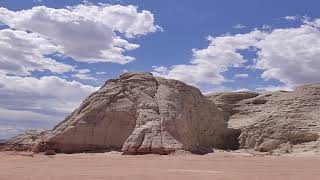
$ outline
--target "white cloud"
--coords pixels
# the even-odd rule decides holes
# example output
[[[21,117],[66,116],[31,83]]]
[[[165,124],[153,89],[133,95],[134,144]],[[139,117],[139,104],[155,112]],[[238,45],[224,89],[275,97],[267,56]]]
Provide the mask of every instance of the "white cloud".
[[[151,12],[144,10],[140,11],[136,6],[106,5],[101,4],[97,6],[88,3],[84,5],[80,5],[58,9],[41,6],[21,11],[12,11],[5,8],[0,8],[0,23],[10,27],[0,31],[0,128],[4,128],[7,123],[11,126],[30,126],[38,124],[61,121],[64,116],[74,110],[86,96],[99,88],[82,84],[76,81],[68,81],[55,76],[45,76],[40,78],[30,77],[34,71],[49,71],[56,74],[71,72],[71,77],[83,80],[96,80],[89,69],[78,69],[74,66],[55,61],[52,55],[56,54],[62,57],[71,57],[75,60],[88,63],[103,62],[111,62],[123,64],[133,61],[135,57],[127,56],[126,52],[139,48],[139,44],[129,43],[131,39],[161,30],[161,27],[154,24],[154,18]],[[30,122],[24,125],[23,122]]]
[[[75,109],[81,102],[84,98],[97,89],[97,87],[82,84],[78,82],[74,81],[67,81],[58,77],[50,76],[41,77],[40,79],[29,77],[6,76],[0,75],[0,108],[4,108],[10,110],[28,111],[33,112],[44,114],[52,115],[57,114],[59,115],[69,113]]]
[[[22,130],[22,129],[10,126],[1,126],[0,124],[0,140],[4,138],[4,139],[9,138],[13,136],[14,136],[24,130]]]
[[[241,24],[238,24],[232,27],[235,29],[243,29],[247,27]]]
[[[239,78],[246,78],[250,75],[246,74],[235,74],[234,77]]]
[[[193,51],[193,58],[190,62],[190,64],[182,64],[173,66],[169,68],[163,67],[154,67],[154,74],[158,76],[175,79],[181,80],[190,84],[194,85],[207,84],[211,84],[218,85],[229,80],[224,77],[223,74],[225,72],[231,67],[239,67],[243,65],[246,61],[242,55],[237,51],[250,48],[252,45],[267,35],[265,32],[256,30],[246,34],[238,34],[233,36],[231,35],[216,37],[207,37],[210,42],[208,47],[204,49],[199,50],[195,49]]]
[[[30,72],[37,70],[40,71],[48,70],[54,73],[62,73],[75,70],[71,65],[69,65],[57,62],[53,59],[47,58],[44,55],[55,53],[59,48],[45,39],[34,33],[27,33],[23,31],[7,29],[2,29],[4,30],[0,30],[0,74],[30,75]]]
[[[78,72],[83,74],[88,73],[90,73],[92,71],[88,69],[81,69],[79,70],[78,71]]]
[[[256,67],[265,71],[262,74],[262,78],[267,79],[276,79],[287,85],[294,85],[306,83],[316,82],[320,81],[319,71],[320,67],[320,28],[315,26],[305,24],[298,28],[280,29],[276,29],[269,34],[263,41],[258,42],[256,46],[261,49],[259,50]]]
[[[264,30],[268,31],[272,30],[272,27],[270,25],[266,25],[264,24],[261,29]]]
[[[81,16],[85,16],[88,20],[95,21],[113,29],[114,30],[123,33],[128,37],[133,37],[137,35],[144,35],[157,31],[160,27],[154,24],[154,16],[150,11],[143,10],[139,13],[136,6],[129,5],[129,6],[116,5],[112,5],[92,6],[79,5],[69,8],[74,12]]]
[[[1,113],[0,121],[8,121],[21,122],[28,121],[46,123],[50,122],[51,125],[53,123],[51,122],[56,122],[61,121],[63,117],[56,118],[58,117],[56,116],[48,115],[35,112],[20,110],[11,110],[3,108],[0,108],[0,115]],[[0,128],[1,130],[1,125]]]
[[[80,69],[82,70],[78,70],[76,74],[74,74],[74,78],[75,77],[82,80],[91,80],[96,81],[97,79],[90,74],[92,72],[88,69]]]
[[[231,91],[233,92],[243,92],[252,91],[252,90],[245,88],[240,88],[242,89],[237,89]]]
[[[294,86],[286,85],[272,86],[274,85],[267,85],[269,86],[258,87],[254,90],[256,91],[267,92],[272,92],[282,90],[287,91],[291,91],[295,88]]]
[[[297,19],[297,16],[286,16],[282,18],[289,21],[293,21]]]
[[[24,131],[27,128],[50,128],[57,123],[63,120],[67,114],[71,113],[74,109],[78,107],[83,99],[91,93],[99,89],[93,86],[85,85],[75,81],[69,81],[53,76],[43,77],[39,79],[32,77],[24,77],[0,75],[0,138],[4,137],[8,137]],[[1,128],[10,127],[6,132],[1,132],[1,129]]]
[[[133,50],[140,46],[136,44],[130,43],[120,36],[123,34],[128,38],[144,35],[157,31],[160,28],[154,24],[154,18],[152,13],[146,10],[138,11],[137,7],[133,6],[109,5],[102,5],[98,6],[90,5],[76,5],[78,6],[69,7],[65,9],[55,9],[42,6],[34,7],[31,9],[14,12],[4,8],[0,8],[0,21],[15,29],[37,33],[59,47],[59,51],[63,54],[71,57],[78,61],[93,63],[96,62],[111,62],[123,64],[133,61],[135,58],[124,54],[128,51]]]
[[[294,28],[288,28],[269,30],[266,31],[257,29],[248,33],[215,37],[209,37],[210,44],[207,48],[199,50],[193,50],[193,58],[189,64],[181,64],[170,67],[154,66],[154,74],[160,76],[168,78],[172,78],[184,81],[190,84],[199,86],[203,84],[212,85],[219,85],[230,80],[224,77],[223,73],[227,71],[232,67],[243,67],[247,61],[240,53],[239,50],[255,49],[257,57],[253,65],[248,65],[252,68],[260,69],[264,72],[260,76],[266,80],[273,79],[278,80],[284,84],[283,88],[288,88],[305,83],[320,82],[319,72],[320,66],[320,18],[313,21],[306,21],[300,27]]]
[[[97,75],[100,75],[107,74],[107,72],[96,72]]]
[[[0,107],[0,139],[3,138],[8,138],[14,136],[27,130],[27,129],[50,128],[64,119],[64,116],[52,115],[43,114],[35,112],[30,111],[18,110],[11,110],[3,108]]]

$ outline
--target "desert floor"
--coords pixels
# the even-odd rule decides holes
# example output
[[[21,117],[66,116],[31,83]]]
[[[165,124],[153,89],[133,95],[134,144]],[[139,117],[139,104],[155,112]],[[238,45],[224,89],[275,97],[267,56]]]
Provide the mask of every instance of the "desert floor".
[[[35,155],[33,156],[29,153],[20,153],[6,152],[0,154],[0,180],[92,180],[101,179],[110,180],[114,179],[119,180],[125,179],[136,180],[151,180],[155,179],[168,180],[174,179],[175,180],[216,180],[290,180],[320,180],[320,157],[313,156],[291,157],[252,156],[248,155],[231,153],[215,153],[204,155],[192,155],[188,154],[164,156],[154,155],[145,155],[135,156],[121,155],[115,152],[96,154],[75,154],[71,155],[63,154],[59,154],[55,156]]]

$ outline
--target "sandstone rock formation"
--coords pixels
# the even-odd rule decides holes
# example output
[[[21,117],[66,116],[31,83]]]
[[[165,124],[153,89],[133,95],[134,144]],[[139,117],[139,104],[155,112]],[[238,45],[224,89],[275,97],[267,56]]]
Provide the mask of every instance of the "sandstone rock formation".
[[[223,119],[223,115],[220,110],[197,89],[179,81],[166,79],[155,77],[150,73],[127,73],[120,76],[120,78],[108,80],[102,88],[85,99],[83,103],[61,123],[56,126],[48,136],[44,137],[42,141],[38,146],[38,151],[51,150],[58,152],[70,153],[106,149],[121,149],[124,153],[135,154],[153,153],[160,154],[167,154],[180,149],[195,152],[200,152],[214,147],[228,149],[232,149],[237,148],[235,144],[239,131],[233,130],[227,128],[227,122]]]
[[[302,86],[291,92],[282,91],[262,93],[252,92],[230,92],[209,94],[205,98],[198,89],[176,80],[172,80],[155,77],[150,73],[126,73],[115,79],[108,80],[101,89],[87,97],[80,106],[60,123],[50,131],[30,131],[0,143],[0,150],[31,150],[48,154],[53,154],[57,152],[72,153],[88,151],[96,151],[119,150],[128,154],[143,154],[148,153],[167,154],[179,150],[185,150],[198,153],[208,152],[213,148],[228,149],[232,150],[240,148],[256,150],[266,152],[275,152],[284,153],[302,151],[320,151],[320,84],[311,84]]]
[[[14,150],[21,151],[32,151],[35,146],[37,146],[37,143],[41,141],[39,140],[44,137],[46,135],[50,133],[50,131],[48,130],[27,130],[25,133],[21,134],[6,140],[3,140],[0,144],[0,150],[5,151],[10,151]]]
[[[279,151],[283,153],[290,152],[296,148],[304,146],[305,150],[320,149],[319,137],[320,129],[320,84],[310,84],[299,87],[294,91],[290,92],[283,91],[279,91],[272,93],[264,93],[260,94],[252,92],[218,93],[208,95],[209,99],[217,103],[218,107],[224,110],[226,118],[231,128],[239,129],[242,131],[239,140],[240,148],[252,148],[259,151]]]
[[[7,140],[5,139],[0,139],[0,151],[5,145]]]
[[[246,99],[249,99],[255,97],[259,95],[259,93],[255,92],[220,92],[216,93],[208,94],[207,97],[214,102],[217,106],[217,107],[222,109],[224,114],[225,120],[228,121],[230,116],[231,116],[239,112],[238,107],[240,107],[239,101]]]

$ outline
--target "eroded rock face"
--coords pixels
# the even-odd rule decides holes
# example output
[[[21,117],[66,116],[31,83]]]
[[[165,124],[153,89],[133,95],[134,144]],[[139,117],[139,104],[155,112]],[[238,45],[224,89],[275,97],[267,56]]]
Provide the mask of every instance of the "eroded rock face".
[[[37,148],[41,151],[50,149],[56,152],[64,152],[69,153],[105,149],[121,149],[124,153],[137,154],[151,153],[162,154],[167,154],[175,151],[179,149],[196,152],[208,148],[216,147],[221,148],[233,148],[238,145],[232,144],[239,134],[239,131],[228,129],[226,121],[224,121],[222,112],[198,90],[179,81],[166,79],[155,77],[149,73],[128,73],[121,75],[119,79],[114,79],[108,80],[102,88],[85,99],[78,109],[77,109],[53,129],[51,134],[45,137]]]
[[[261,151],[266,151],[279,150],[282,152],[289,152],[293,150],[289,148],[300,148],[303,143],[306,148],[304,150],[312,150],[312,148],[320,148],[319,143],[313,143],[319,139],[320,127],[320,84],[310,84],[299,87],[294,91],[291,92],[279,91],[272,93],[264,93],[253,96],[252,92],[233,93],[232,96],[238,96],[241,101],[225,101],[226,104],[219,105],[225,110],[227,114],[230,114],[228,121],[231,128],[240,129],[242,132],[239,139],[240,148],[252,148]],[[209,98],[215,102],[222,103],[218,96],[209,95]],[[227,92],[224,96],[231,96]],[[243,94],[247,94],[245,99]],[[230,107],[231,108],[223,108],[225,106]],[[229,105],[233,103],[232,107]]]
[[[6,140],[4,140],[1,142],[0,143],[0,151],[14,151],[12,150],[21,151],[33,151],[33,148],[37,146],[37,144],[41,139],[42,138],[50,133],[50,131],[48,130],[27,130],[25,133],[21,134]]]
[[[217,107],[223,110],[224,116],[226,121],[228,121],[230,116],[231,116],[239,112],[238,107],[242,106],[239,103],[239,102],[245,99],[249,99],[255,97],[259,95],[259,93],[255,92],[220,92],[216,93],[213,93],[205,95],[218,106]]]

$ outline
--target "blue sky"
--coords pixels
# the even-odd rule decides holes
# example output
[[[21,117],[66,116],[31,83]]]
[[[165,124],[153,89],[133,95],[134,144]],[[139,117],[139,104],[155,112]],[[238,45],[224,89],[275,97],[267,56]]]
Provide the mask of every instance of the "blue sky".
[[[89,1],[71,0],[0,0],[0,17],[1,27],[0,42],[15,49],[14,53],[23,55],[22,60],[14,56],[9,48],[0,48],[0,52],[5,55],[0,61],[0,97],[7,97],[0,101],[0,131],[13,134],[25,128],[39,127],[48,128],[60,120],[80,103],[83,98],[100,86],[108,79],[116,77],[125,71],[148,71],[160,76],[177,79],[198,87],[205,93],[213,91],[264,90],[291,89],[298,85],[313,82],[319,82],[320,54],[320,19],[320,2],[316,0],[271,0],[267,1],[247,0],[240,1],[230,0],[173,1],[169,0],[156,1],[94,0]],[[77,13],[78,20],[68,16],[63,23],[55,13],[50,14],[51,10],[59,10],[66,9],[68,14]],[[88,10],[96,11],[101,14],[107,11],[98,21],[94,16],[87,14]],[[119,11],[134,12],[129,19],[125,16],[117,17]],[[126,46],[112,44],[110,38],[116,38],[122,42],[126,41]],[[112,24],[111,16],[126,24],[117,26]],[[140,22],[147,21],[142,15],[151,18],[145,25],[136,23],[133,19]],[[101,52],[106,49],[107,55],[95,55]],[[77,41],[70,45],[69,36]],[[65,27],[74,22],[79,23],[71,27]],[[120,59],[111,59],[116,55],[121,55]],[[121,47],[121,52],[110,47]],[[104,37],[110,46],[102,43]],[[78,10],[71,9],[82,4]],[[90,22],[81,20],[88,17]],[[31,13],[37,18],[29,18]],[[58,92],[53,95],[52,88]],[[45,6],[35,10],[36,6]],[[72,94],[74,88],[78,93]],[[80,34],[74,36],[73,31]],[[106,11],[103,6],[109,6]],[[27,85],[33,83],[33,88]],[[43,118],[49,119],[44,123]],[[133,48],[128,51],[127,46]],[[16,115],[8,119],[11,114]],[[98,10],[92,7],[103,8]],[[33,54],[27,54],[31,50]]]
[[[74,63],[81,67],[90,69],[93,71],[103,71],[108,73],[98,78],[99,82],[85,82],[99,86],[108,78],[116,77],[125,69],[131,71],[152,71],[152,66],[158,65],[169,66],[188,62],[192,57],[191,49],[196,48],[200,49],[206,47],[208,43],[205,38],[209,35],[214,36],[220,36],[227,33],[234,34],[247,32],[255,28],[259,28],[266,24],[276,28],[298,27],[301,23],[298,21],[286,21],[281,17],[290,16],[302,16],[306,15],[312,18],[320,17],[320,12],[318,9],[320,2],[316,0],[298,1],[299,0],[263,1],[250,0],[240,1],[231,0],[217,1],[212,1],[206,0],[195,2],[194,0],[180,1],[133,1],[91,0],[90,3],[96,4],[101,3],[112,4],[133,5],[137,6],[141,9],[150,10],[155,16],[155,22],[163,28],[164,32],[155,33],[147,36],[134,39],[133,42],[140,44],[141,48],[128,53],[132,56],[136,57],[137,61],[123,65],[111,63],[83,64],[68,61],[68,63]],[[41,5],[54,8],[62,8],[66,6],[71,6],[83,3],[81,0],[53,0],[33,1],[5,0],[0,2],[0,6],[16,11],[30,8]],[[255,84],[262,80],[256,77],[256,72],[240,71],[244,73],[252,73],[254,77],[232,83],[227,83],[226,86],[237,89],[255,87],[248,84]],[[239,30],[232,27],[239,24],[247,27]],[[263,83],[262,84],[266,85],[269,83],[278,84],[274,82]],[[226,73],[229,77],[233,72]]]

